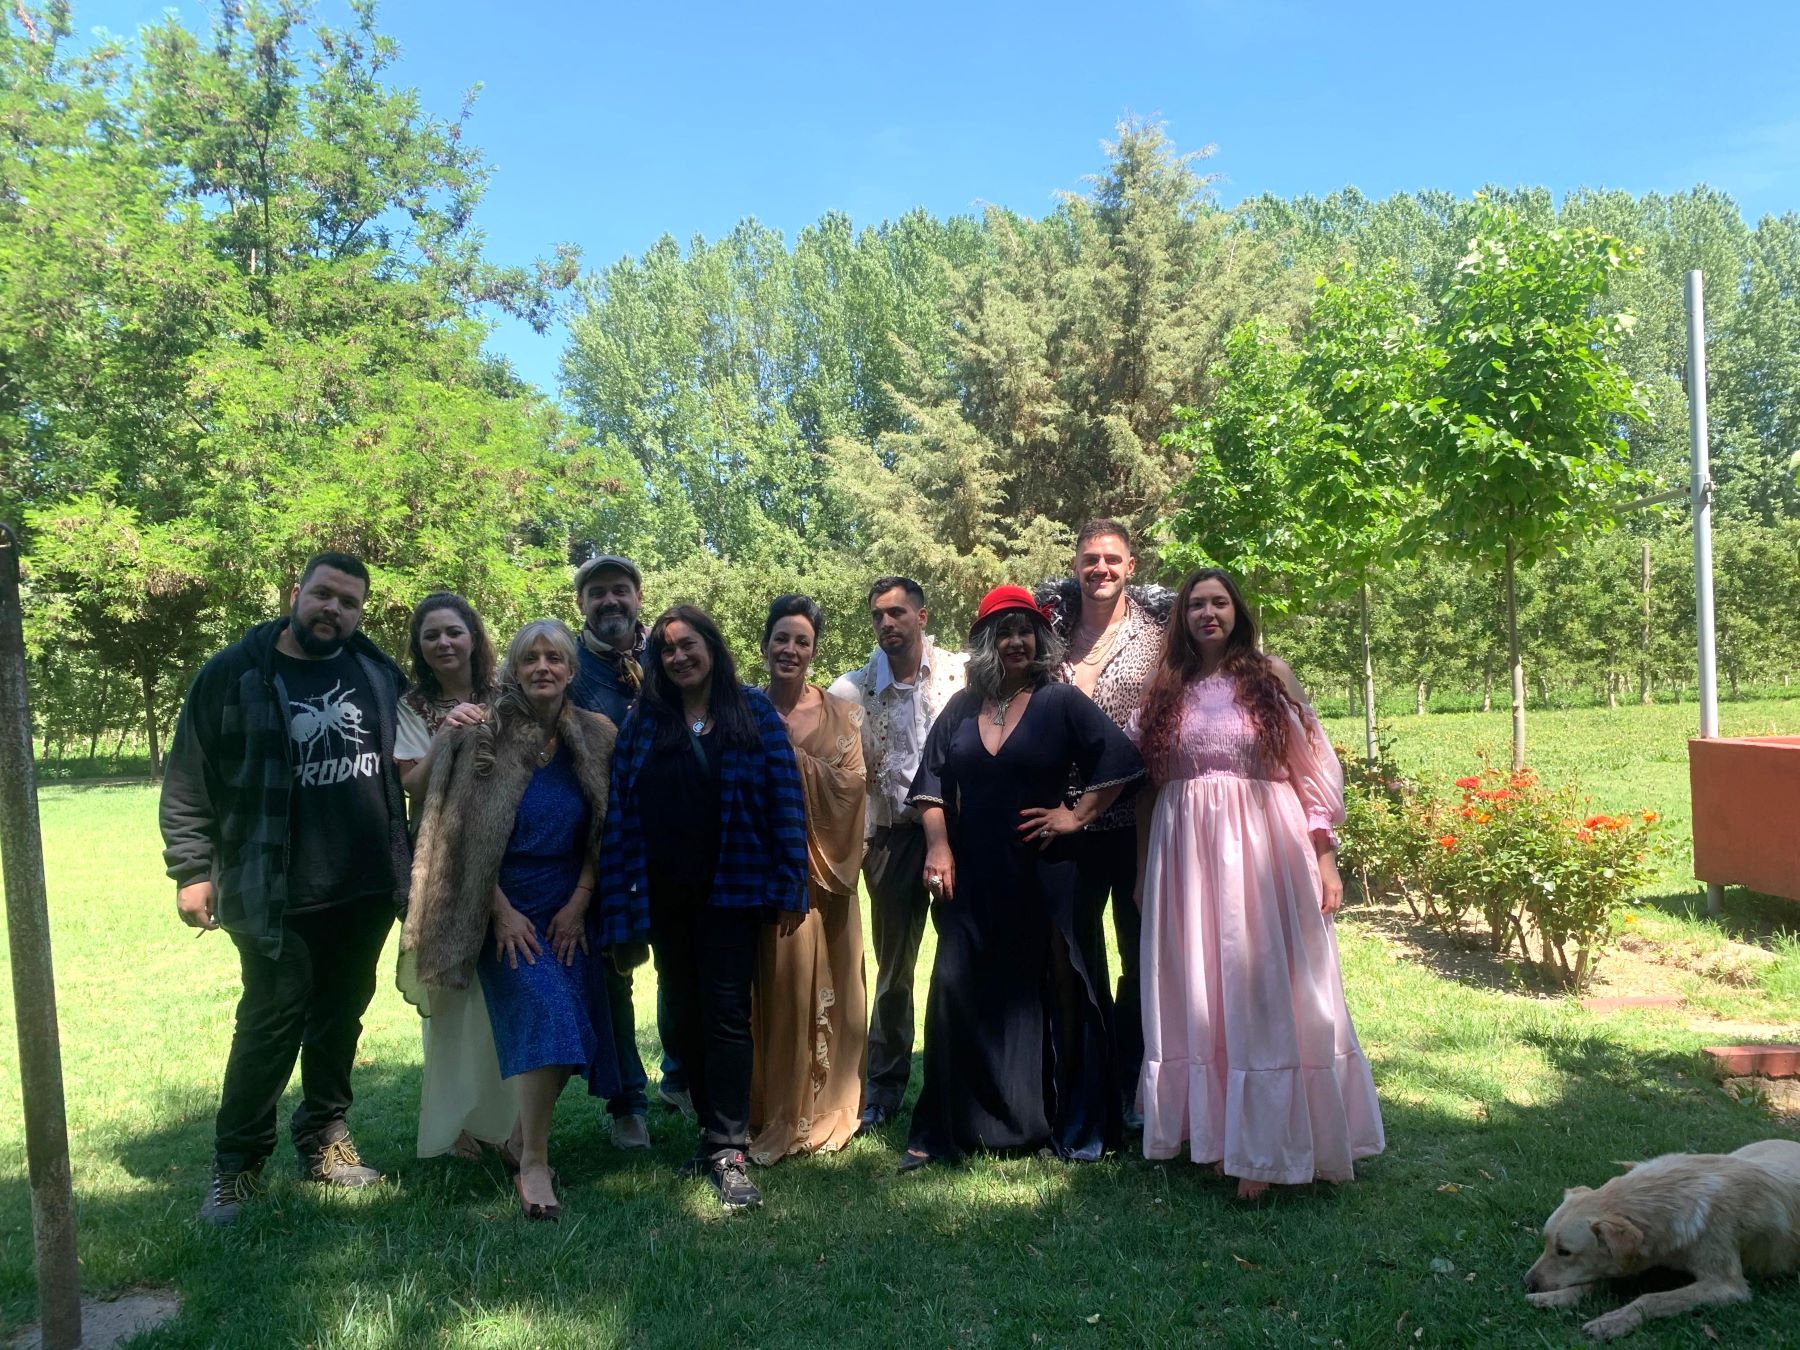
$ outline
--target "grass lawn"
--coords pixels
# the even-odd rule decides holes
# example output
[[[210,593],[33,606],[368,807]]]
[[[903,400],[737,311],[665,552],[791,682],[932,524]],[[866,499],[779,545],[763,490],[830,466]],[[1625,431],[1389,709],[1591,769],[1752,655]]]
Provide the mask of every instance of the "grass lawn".
[[[1679,1013],[1586,1014],[1571,999],[1531,997],[1402,957],[1373,912],[1349,913],[1340,926],[1351,1003],[1381,1091],[1390,1145],[1353,1186],[1308,1188],[1249,1210],[1198,1168],[1125,1157],[1086,1167],[999,1160],[896,1179],[903,1124],[830,1158],[786,1162],[758,1176],[768,1201],[762,1212],[723,1219],[703,1186],[672,1175],[692,1143],[676,1117],[653,1111],[656,1154],[628,1160],[606,1144],[604,1111],[571,1091],[560,1112],[552,1152],[566,1185],[563,1223],[525,1226],[500,1168],[411,1158],[420,1066],[417,1018],[385,982],[368,1017],[353,1125],[364,1152],[396,1178],[364,1195],[328,1195],[298,1186],[285,1143],[271,1167],[272,1191],[231,1234],[195,1225],[238,978],[229,942],[180,928],[160,866],[151,788],[63,786],[42,794],[84,1274],[91,1294],[170,1285],[184,1297],[183,1315],[143,1345],[513,1346],[598,1345],[1188,1346],[1575,1345],[1587,1315],[1526,1308],[1518,1280],[1565,1185],[1609,1177],[1616,1161],[1672,1150],[1726,1150],[1784,1130],[1757,1106],[1733,1102],[1712,1083],[1697,1053],[1713,1037]],[[1687,707],[1533,714],[1532,759],[1548,777],[1576,774],[1603,806],[1649,806],[1685,829]],[[1789,969],[1799,908],[1734,895],[1723,929],[1693,916],[1684,859],[1670,861],[1642,922],[1671,942],[1752,937],[1782,952],[1739,991],[1733,1015],[1800,1022]],[[0,1330],[33,1315],[29,1210],[16,1091],[0,1092]],[[1630,1345],[1795,1344],[1800,1281],[1762,1284],[1753,1303],[1650,1325]],[[1500,713],[1394,721],[1395,754],[1413,769],[1461,773],[1481,745],[1505,754],[1506,717]],[[1800,700],[1726,706],[1726,731],[1800,730]],[[637,991],[646,1060],[653,1060],[653,989],[645,978]],[[16,1083],[13,1035],[0,1036],[0,1080]],[[1339,742],[1355,743],[1356,723],[1333,722]]]

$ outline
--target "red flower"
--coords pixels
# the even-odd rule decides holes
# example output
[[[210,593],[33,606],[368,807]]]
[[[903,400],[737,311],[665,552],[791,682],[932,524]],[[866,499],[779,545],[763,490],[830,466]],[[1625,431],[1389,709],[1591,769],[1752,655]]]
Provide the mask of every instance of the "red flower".
[[[1651,810],[1645,810],[1641,812],[1641,819],[1646,824],[1651,824],[1656,822],[1659,818],[1658,813]]]
[[[1603,815],[1593,815],[1583,821],[1583,827],[1588,830],[1591,830],[1605,826],[1610,818]]]
[[[1593,833],[1591,829],[1583,827],[1577,830],[1575,836],[1579,842],[1585,843],[1590,842],[1593,838]]]
[[[1446,851],[1452,851],[1456,848],[1457,841],[1455,835],[1446,835],[1439,838],[1437,841]]]
[[[1473,776],[1467,776],[1455,780],[1455,785],[1460,788],[1467,789],[1476,789],[1480,787],[1481,781],[1479,777]]]

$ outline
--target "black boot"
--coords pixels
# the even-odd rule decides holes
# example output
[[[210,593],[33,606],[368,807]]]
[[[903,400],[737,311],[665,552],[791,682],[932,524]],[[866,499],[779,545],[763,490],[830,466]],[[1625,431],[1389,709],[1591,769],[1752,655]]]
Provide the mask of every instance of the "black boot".
[[[260,1178],[261,1166],[238,1171],[222,1169],[216,1161],[213,1166],[205,1197],[198,1213],[200,1220],[208,1225],[220,1228],[232,1226],[239,1220],[244,1203],[261,1192]]]
[[[316,1183],[353,1188],[375,1184],[382,1179],[378,1170],[365,1164],[348,1134],[340,1128],[334,1137],[297,1143],[302,1179]]]

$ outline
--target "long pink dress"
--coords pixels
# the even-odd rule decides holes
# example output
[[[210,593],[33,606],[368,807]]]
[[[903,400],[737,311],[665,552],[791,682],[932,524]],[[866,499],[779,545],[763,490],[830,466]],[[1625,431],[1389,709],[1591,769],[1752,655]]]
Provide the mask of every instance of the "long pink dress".
[[[1291,720],[1287,763],[1267,764],[1229,678],[1214,677],[1189,684],[1171,764],[1152,816],[1143,888],[1142,979],[1145,1057],[1140,1085],[1146,1158],[1175,1158],[1184,1139],[1195,1163],[1221,1162],[1228,1176],[1284,1184],[1352,1180],[1354,1160],[1383,1152],[1385,1140],[1374,1083],[1345,1004],[1334,925],[1320,910],[1321,882],[1310,832],[1342,823],[1342,768],[1311,711]],[[1136,713],[1127,732],[1137,738]]]

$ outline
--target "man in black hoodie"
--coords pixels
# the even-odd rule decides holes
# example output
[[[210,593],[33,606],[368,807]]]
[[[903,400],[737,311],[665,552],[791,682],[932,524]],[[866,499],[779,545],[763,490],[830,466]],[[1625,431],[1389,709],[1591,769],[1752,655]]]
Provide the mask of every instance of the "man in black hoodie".
[[[299,1058],[304,1095],[291,1126],[304,1178],[326,1184],[361,1187],[379,1180],[379,1173],[362,1162],[345,1126],[361,1018],[375,989],[377,961],[410,879],[410,856],[403,794],[393,762],[396,703],[406,681],[398,666],[357,630],[370,583],[362,562],[343,553],[322,553],[309,560],[290,598],[290,617],[259,625],[204,664],[188,692],[167,759],[159,812],[165,860],[183,922],[202,930],[223,927],[239,950],[243,985],[217,1120],[212,1179],[199,1215],[218,1227],[236,1222],[275,1146],[277,1105]]]

